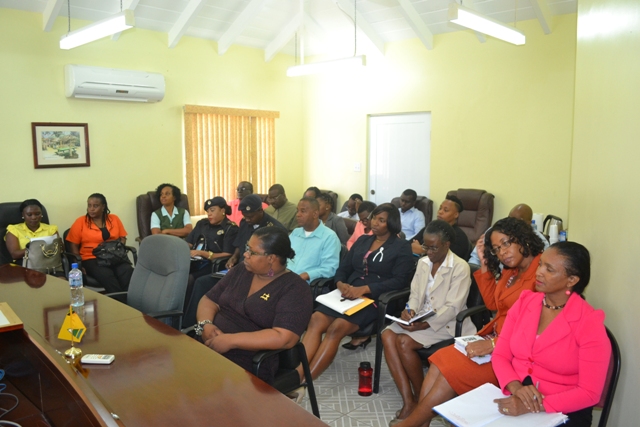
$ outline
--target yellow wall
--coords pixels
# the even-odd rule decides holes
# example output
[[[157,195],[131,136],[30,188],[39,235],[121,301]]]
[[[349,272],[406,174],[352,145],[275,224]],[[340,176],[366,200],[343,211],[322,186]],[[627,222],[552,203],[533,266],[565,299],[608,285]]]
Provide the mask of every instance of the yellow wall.
[[[264,51],[234,46],[223,56],[217,55],[214,42],[184,36],[175,49],[167,48],[167,34],[136,29],[123,33],[117,42],[105,39],[67,51],[58,48],[59,37],[66,31],[67,21],[59,17],[51,33],[42,32],[42,14],[2,9],[0,16],[0,79],[2,90],[0,109],[3,187],[1,201],[20,201],[34,196],[48,208],[51,220],[63,230],[86,211],[86,197],[95,191],[105,194],[112,212],[121,217],[132,241],[138,235],[135,212],[135,197],[167,181],[183,187],[182,143],[182,105],[193,104],[281,111],[281,118],[276,120],[277,155],[277,177],[290,183],[297,194],[303,190],[300,182],[302,147],[301,107],[302,82],[285,77],[286,67],[292,64],[292,58],[282,55],[265,64]],[[163,102],[148,104],[72,99],[65,98],[63,66],[77,64],[157,72],[165,75],[167,91]],[[87,168],[33,169],[31,122],[62,122],[89,123],[91,166]],[[72,20],[72,28],[79,28],[87,23]]]
[[[305,184],[334,189],[343,199],[353,192],[365,193],[368,178],[367,163],[367,115],[419,111],[432,111],[431,197],[437,206],[449,190],[460,188],[483,188],[495,195],[496,219],[507,215],[511,207],[520,202],[527,202],[537,211],[567,217],[572,129],[575,47],[575,15],[558,16],[553,34],[544,36],[537,20],[517,23],[527,34],[527,45],[518,47],[490,38],[482,45],[471,31],[435,36],[435,48],[429,52],[417,39],[387,44],[385,58],[368,57],[367,68],[358,74],[341,78],[321,76],[306,77],[304,101]],[[353,172],[353,162],[362,162],[362,172]],[[409,179],[398,192],[412,185]]]
[[[622,349],[623,368],[610,426],[636,426],[640,417],[638,398],[640,391],[640,342],[638,338],[638,309],[640,302],[638,273],[636,269],[640,245],[640,229],[638,218],[640,199],[635,192],[640,181],[638,162],[640,158],[640,121],[638,117],[638,100],[640,96],[640,32],[640,4],[635,0],[580,0],[578,7],[578,27],[576,71],[575,119],[570,200],[571,238],[586,244],[592,255],[592,278],[587,297],[593,305],[604,309],[607,315],[606,324],[616,335]]]

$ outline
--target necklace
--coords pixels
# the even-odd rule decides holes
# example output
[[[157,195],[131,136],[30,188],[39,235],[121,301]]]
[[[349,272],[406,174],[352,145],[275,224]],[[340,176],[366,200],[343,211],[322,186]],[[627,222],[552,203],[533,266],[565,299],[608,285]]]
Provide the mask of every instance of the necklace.
[[[509,288],[513,285],[515,281],[516,275],[512,275],[508,280],[506,284],[506,288],[508,289]]]
[[[559,310],[565,307],[566,303],[566,302],[563,304],[558,306],[554,306],[547,304],[546,300],[546,296],[544,296],[542,302],[544,307],[545,307],[552,310]]]

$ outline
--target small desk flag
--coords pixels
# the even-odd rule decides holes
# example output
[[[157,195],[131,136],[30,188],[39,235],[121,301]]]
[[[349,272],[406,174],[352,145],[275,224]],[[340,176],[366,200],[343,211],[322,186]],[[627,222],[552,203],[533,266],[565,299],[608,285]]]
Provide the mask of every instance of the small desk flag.
[[[57,339],[72,341],[73,342],[80,342],[82,338],[86,331],[86,327],[85,326],[76,312],[74,312],[72,306],[70,306],[70,310],[66,315]]]

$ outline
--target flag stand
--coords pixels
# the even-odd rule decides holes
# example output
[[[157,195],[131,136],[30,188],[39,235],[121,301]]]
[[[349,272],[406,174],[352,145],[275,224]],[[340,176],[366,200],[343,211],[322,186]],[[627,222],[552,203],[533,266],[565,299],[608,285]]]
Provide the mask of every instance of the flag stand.
[[[80,348],[74,347],[73,343],[73,339],[71,342],[71,348],[67,349],[64,353],[65,357],[72,359],[74,359],[81,356],[82,355],[82,351]]]

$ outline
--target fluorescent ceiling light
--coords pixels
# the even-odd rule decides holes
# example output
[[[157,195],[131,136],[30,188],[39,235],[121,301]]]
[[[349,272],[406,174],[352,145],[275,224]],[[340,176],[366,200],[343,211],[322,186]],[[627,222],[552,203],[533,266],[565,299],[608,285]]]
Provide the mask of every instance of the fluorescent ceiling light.
[[[456,3],[451,3],[449,7],[449,21],[456,24],[460,25],[485,34],[505,41],[517,45],[521,45],[525,44],[525,37],[524,33],[512,27],[486,16],[480,14]]]
[[[341,71],[347,69],[353,69],[362,66],[366,66],[366,55],[360,55],[343,59],[321,62],[305,64],[289,67],[287,70],[287,76],[298,76],[324,72],[331,71]]]
[[[87,26],[69,33],[63,36],[60,41],[60,48],[66,50],[74,48],[114,34],[131,28],[135,26],[135,22],[134,15],[132,10],[127,9],[117,14],[102,20],[93,23]]]

